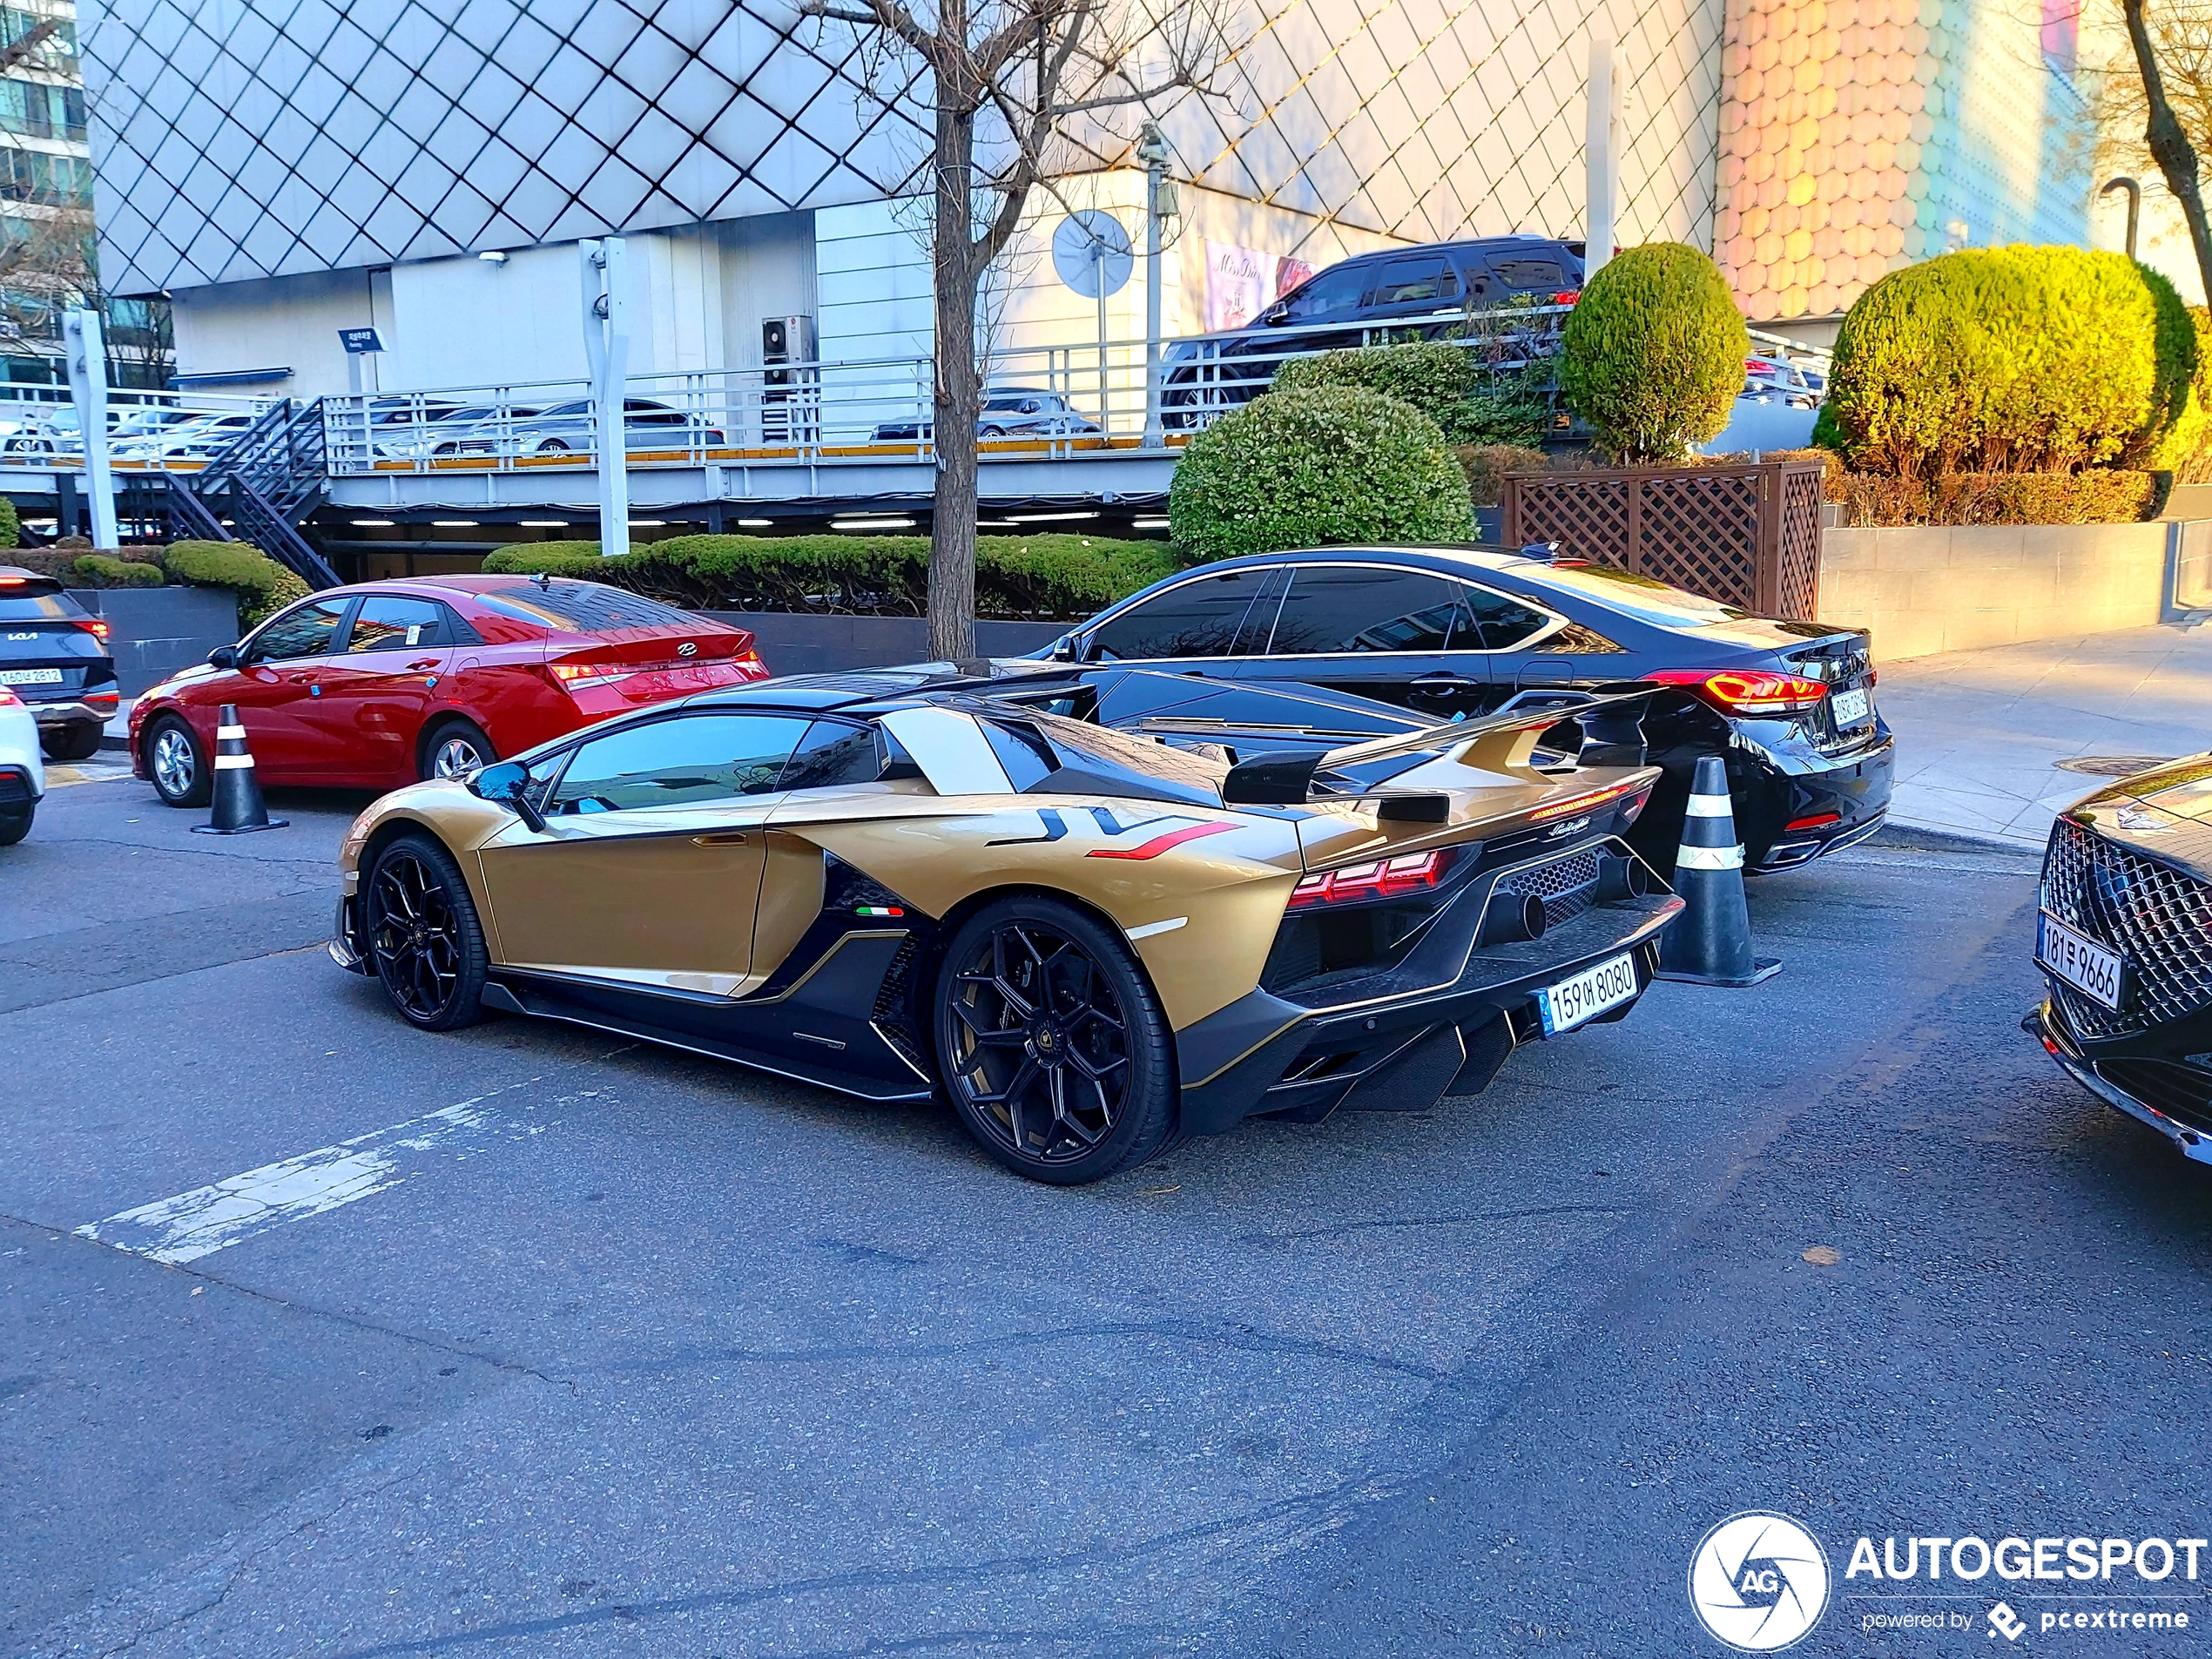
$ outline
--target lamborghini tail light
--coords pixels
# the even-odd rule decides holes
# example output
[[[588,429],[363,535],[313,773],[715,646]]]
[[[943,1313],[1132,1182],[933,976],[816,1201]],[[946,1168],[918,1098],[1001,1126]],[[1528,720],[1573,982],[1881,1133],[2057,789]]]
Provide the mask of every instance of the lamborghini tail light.
[[[1691,691],[1730,714],[1761,716],[1797,712],[1817,706],[1829,693],[1824,682],[1770,671],[1671,669],[1653,671],[1643,678]]]
[[[1330,904],[1372,901],[1435,889],[1440,883],[1448,862],[1447,850],[1439,849],[1340,867],[1305,877],[1295,887],[1288,905],[1294,910]]]

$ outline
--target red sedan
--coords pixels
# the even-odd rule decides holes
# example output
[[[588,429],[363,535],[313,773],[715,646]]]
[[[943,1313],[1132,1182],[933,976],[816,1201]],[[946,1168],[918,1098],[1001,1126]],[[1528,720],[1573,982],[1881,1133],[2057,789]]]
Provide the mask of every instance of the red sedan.
[[[385,789],[430,777],[455,775],[616,713],[678,696],[768,677],[750,631],[594,582],[485,574],[379,582],[325,590],[268,618],[244,639],[138,698],[129,721],[134,769],[172,806],[201,806],[210,800],[219,705],[236,704],[263,784]]]

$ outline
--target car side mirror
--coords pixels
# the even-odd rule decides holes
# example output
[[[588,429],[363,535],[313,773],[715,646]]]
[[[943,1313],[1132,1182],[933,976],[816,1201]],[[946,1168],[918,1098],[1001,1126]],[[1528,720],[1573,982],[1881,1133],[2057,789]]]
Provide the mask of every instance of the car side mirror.
[[[1069,635],[1062,637],[1054,644],[1049,659],[1055,662],[1073,662],[1078,659],[1076,636]]]
[[[1289,312],[1287,304],[1278,303],[1267,308],[1261,315],[1261,321],[1267,326],[1278,326],[1288,320]]]
[[[465,780],[465,787],[480,799],[508,807],[522,819],[533,833],[543,833],[547,827],[546,820],[528,795],[532,780],[528,767],[518,762],[502,762],[482,768]]]
[[[210,652],[206,659],[208,664],[220,670],[232,670],[238,666],[240,660],[240,651],[239,647],[234,645],[225,645],[217,648]]]

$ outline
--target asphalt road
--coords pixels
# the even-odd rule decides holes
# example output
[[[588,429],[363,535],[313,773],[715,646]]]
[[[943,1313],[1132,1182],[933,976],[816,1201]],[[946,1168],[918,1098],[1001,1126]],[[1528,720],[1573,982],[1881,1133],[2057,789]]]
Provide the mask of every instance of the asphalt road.
[[[347,800],[280,797],[290,829],[226,841],[194,836],[140,784],[112,780],[56,790],[31,839],[0,859],[0,1653],[176,1655],[1723,1654],[1693,1619],[1684,1579],[1698,1539],[1732,1511],[1773,1508],[1810,1526],[1837,1575],[1832,1605],[1797,1653],[2198,1653],[2212,1620],[2202,1582],[2160,1585],[2188,1634],[2041,1633],[2033,1624],[2075,1583],[1952,1584],[1967,1630],[1867,1635],[1868,1581],[1841,1576],[1857,1535],[2206,1536],[2212,1176],[2081,1094],[2016,1028],[2033,996],[2033,869],[2015,857],[1877,848],[1753,888],[1758,939],[1786,970],[1748,993],[1661,985],[1629,1020],[1521,1053],[1490,1092],[1425,1113],[1247,1127],[1095,1189],[1049,1191],[998,1172],[936,1108],[881,1109],[583,1031],[506,1019],[442,1038],[413,1033],[320,951]],[[363,1196],[171,1265],[137,1252],[152,1235],[122,1212],[320,1149],[359,1161]],[[2032,1622],[2016,1645],[1982,1623],[2000,1593]]]

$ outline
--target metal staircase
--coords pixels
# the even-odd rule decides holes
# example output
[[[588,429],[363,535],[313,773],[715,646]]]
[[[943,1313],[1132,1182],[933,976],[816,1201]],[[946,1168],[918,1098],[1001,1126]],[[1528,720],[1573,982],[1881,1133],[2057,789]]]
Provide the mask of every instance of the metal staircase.
[[[286,400],[275,403],[198,473],[169,473],[167,509],[172,535],[201,539],[248,542],[301,577],[314,589],[340,586],[340,578],[318,550],[300,533],[299,524],[325,498],[328,485],[322,404]]]

